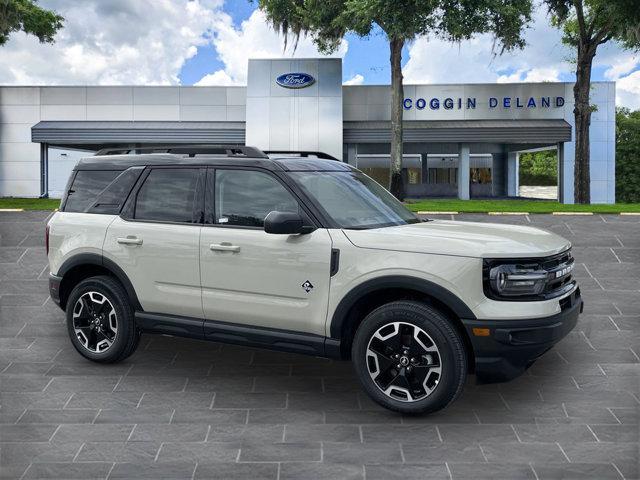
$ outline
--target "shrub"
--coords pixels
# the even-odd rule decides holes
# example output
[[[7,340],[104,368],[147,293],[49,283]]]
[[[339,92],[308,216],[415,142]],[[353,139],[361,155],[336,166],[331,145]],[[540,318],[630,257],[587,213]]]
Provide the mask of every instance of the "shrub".
[[[631,203],[640,202],[640,110],[632,112],[628,109],[624,108],[618,108],[616,114],[616,202],[625,203]]]
[[[557,152],[554,150],[547,150],[545,151],[524,153],[520,154],[519,176],[519,181],[520,185],[535,186],[556,186],[558,181],[557,174]]]

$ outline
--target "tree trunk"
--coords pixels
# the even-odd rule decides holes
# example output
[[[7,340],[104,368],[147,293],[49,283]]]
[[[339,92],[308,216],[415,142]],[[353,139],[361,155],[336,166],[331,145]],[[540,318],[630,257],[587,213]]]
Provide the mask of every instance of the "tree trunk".
[[[390,38],[390,49],[392,101],[391,110],[391,148],[390,191],[394,196],[400,200],[404,200],[405,194],[404,185],[402,177],[403,139],[403,129],[402,125],[404,92],[403,91],[403,77],[401,67],[401,58],[404,39]]]
[[[589,99],[592,63],[596,48],[580,45],[578,49],[578,57],[576,73],[576,81],[574,88],[575,147],[574,178],[574,201],[578,204],[590,204],[590,149],[589,130],[591,115],[591,108]]]

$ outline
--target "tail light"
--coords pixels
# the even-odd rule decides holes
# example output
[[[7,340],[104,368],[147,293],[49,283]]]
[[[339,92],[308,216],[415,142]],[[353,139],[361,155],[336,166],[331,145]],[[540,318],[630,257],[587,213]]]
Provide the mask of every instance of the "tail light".
[[[47,225],[45,231],[45,245],[46,253],[48,256],[49,252],[49,245],[50,231],[50,227],[51,226]]]

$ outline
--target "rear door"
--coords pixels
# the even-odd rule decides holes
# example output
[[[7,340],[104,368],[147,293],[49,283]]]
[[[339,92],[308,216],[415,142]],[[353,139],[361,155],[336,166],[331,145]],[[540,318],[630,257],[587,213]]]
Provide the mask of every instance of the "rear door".
[[[324,335],[330,279],[331,239],[326,229],[319,228],[308,234],[286,235],[267,234],[263,229],[264,218],[272,211],[304,211],[297,198],[288,187],[270,172],[250,169],[217,168],[209,170],[207,177],[206,222],[202,230],[200,246],[203,305],[206,320],[217,321]]]
[[[142,307],[146,312],[203,318],[201,298],[199,252],[199,240],[203,217],[205,169],[194,167],[154,167],[147,169],[120,216],[109,226],[104,245],[104,255],[117,263],[124,271],[132,283]]]

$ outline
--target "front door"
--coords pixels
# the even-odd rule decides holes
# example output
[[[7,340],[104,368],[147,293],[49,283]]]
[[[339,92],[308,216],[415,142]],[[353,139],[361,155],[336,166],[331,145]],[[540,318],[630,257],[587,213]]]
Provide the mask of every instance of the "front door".
[[[295,196],[277,177],[266,171],[246,169],[211,169],[207,176],[207,221],[202,230],[200,248],[203,307],[206,320],[217,321],[324,335],[330,275],[331,239],[326,229],[319,228],[308,234],[285,235],[267,234],[263,229],[264,218],[270,211],[302,211]]]
[[[104,255],[118,264],[124,271],[132,283],[142,307],[146,312],[203,318],[200,283],[199,240],[202,225],[203,187],[205,169],[191,168],[153,168],[148,173],[139,189],[130,200],[131,204],[124,208],[129,211],[121,217],[116,218],[107,231],[104,246]]]

